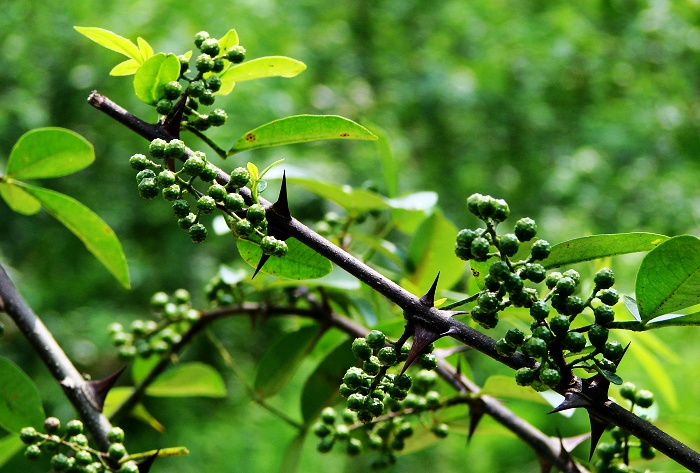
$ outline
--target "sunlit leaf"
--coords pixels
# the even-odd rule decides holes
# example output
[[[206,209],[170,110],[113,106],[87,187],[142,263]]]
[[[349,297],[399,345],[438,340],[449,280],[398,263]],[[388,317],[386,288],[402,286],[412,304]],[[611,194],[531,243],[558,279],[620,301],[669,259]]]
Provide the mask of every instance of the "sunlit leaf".
[[[26,215],[32,215],[38,212],[41,208],[41,203],[30,194],[26,192],[23,188],[11,182],[4,182],[0,181],[0,196],[13,211]]]
[[[227,393],[224,381],[220,373],[210,366],[200,362],[189,362],[175,366],[158,377],[158,379],[147,388],[146,394],[151,396],[166,397],[187,397],[191,396],[208,397],[216,398],[225,397]]]
[[[0,404],[0,426],[11,433],[19,433],[22,428],[29,426],[40,428],[46,417],[44,411],[40,394],[34,382],[15,364],[4,357],[0,357]]]
[[[384,130],[375,125],[367,126],[373,134],[378,138],[376,143],[378,152],[381,162],[387,196],[392,197],[396,195],[398,189],[399,171],[399,166],[396,158],[391,148],[391,144],[388,136]]]
[[[156,354],[152,354],[145,358],[138,356],[134,361],[131,367],[132,371],[132,376],[133,382],[137,384],[141,382],[151,371],[160,360],[160,357]]]
[[[105,401],[105,404],[103,412],[109,418],[121,404],[130,396],[134,389],[133,387],[121,386],[110,390]],[[129,415],[147,424],[159,432],[163,432],[165,428],[159,421],[148,412],[142,403],[138,403],[129,413]]]
[[[271,346],[259,362],[254,381],[254,390],[260,399],[271,397],[282,389],[293,375],[305,356],[311,350],[311,343],[318,332],[318,326],[310,325],[284,335]]]
[[[113,67],[109,74],[112,76],[125,76],[135,74],[139,68],[141,64],[133,59],[129,59],[120,63]]]
[[[143,57],[138,47],[131,41],[111,31],[105,29],[93,27],[83,27],[75,26],[74,29],[88,38],[104,47],[122,54],[139,62],[143,62]]]
[[[306,431],[300,431],[289,443],[286,447],[282,459],[282,463],[279,470],[280,473],[296,473],[298,470],[301,457],[303,450],[303,446],[306,435]]]
[[[139,50],[142,54],[143,60],[147,60],[154,55],[154,50],[146,40],[141,37],[137,37],[137,42]]]
[[[324,407],[335,405],[342,398],[338,391],[345,371],[357,361],[351,351],[352,340],[346,340],[328,353],[324,359],[309,377],[304,386],[301,398],[301,410],[304,421],[307,425],[314,421]]]
[[[152,105],[162,98],[164,93],[164,87],[168,82],[177,80],[180,73],[180,62],[174,54],[167,54],[159,53],[146,60],[139,68],[136,72],[134,79],[134,89],[137,96],[140,100],[148,104]]]
[[[298,280],[319,278],[331,272],[332,268],[331,262],[294,238],[287,239],[288,254],[281,258],[273,256],[267,260],[260,272],[273,276]],[[247,240],[237,239],[237,246],[242,258],[256,269],[263,252],[257,244]]]
[[[0,439],[0,469],[16,455],[20,451],[25,447],[26,447],[20,439],[18,435],[9,435]]]
[[[91,164],[95,158],[93,146],[79,134],[67,129],[51,127],[34,129],[22,135],[14,146],[10,154],[7,167],[7,176],[16,179],[49,178],[64,176],[83,169]]]
[[[265,147],[315,141],[324,140],[374,140],[378,138],[364,127],[348,119],[339,116],[329,115],[298,115],[284,118],[265,124],[246,133],[235,143],[228,153],[230,155],[244,151]]]
[[[80,239],[91,253],[107,268],[124,287],[129,288],[129,275],[125,256],[120,243],[113,231],[102,219],[81,203],[70,197],[48,189],[22,184],[23,188],[40,202],[42,206]]]
[[[239,38],[235,29],[231,29],[219,40],[219,44],[221,52],[227,52],[230,48],[239,44]]]
[[[409,279],[421,290],[427,290],[431,285],[439,271],[440,275],[439,285],[443,288],[451,288],[461,277],[464,270],[464,262],[457,258],[445,258],[445,255],[452,255],[455,240],[458,232],[457,227],[443,216],[441,212],[436,210],[418,227],[411,240],[408,250],[408,269],[410,274]]]
[[[290,78],[297,75],[306,69],[306,65],[299,61],[288,57],[280,56],[269,56],[267,57],[262,57],[247,61],[232,67],[227,70],[221,75],[222,79],[226,78],[237,82],[262,78],[273,77],[281,77]]]
[[[636,233],[609,234],[596,235],[578,238],[567,241],[554,245],[550,254],[542,263],[546,268],[550,268],[612,256],[652,250],[670,237],[652,233],[634,232]]]
[[[299,185],[319,196],[331,201],[350,211],[363,212],[371,210],[388,208],[389,204],[378,194],[369,190],[363,189],[355,189],[348,185],[341,185],[309,178],[293,177],[287,177],[287,183]]]

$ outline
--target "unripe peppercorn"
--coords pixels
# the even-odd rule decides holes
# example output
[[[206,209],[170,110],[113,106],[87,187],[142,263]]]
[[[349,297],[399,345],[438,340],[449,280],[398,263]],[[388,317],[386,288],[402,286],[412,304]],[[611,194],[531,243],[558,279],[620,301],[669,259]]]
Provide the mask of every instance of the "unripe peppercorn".
[[[362,444],[359,439],[351,438],[348,442],[346,446],[346,453],[351,456],[355,456],[361,453],[362,449]],[[338,437],[338,435],[335,436]]]
[[[561,375],[557,370],[553,369],[545,369],[540,372],[539,377],[540,381],[550,388],[553,388],[557,386],[561,380]]]
[[[230,62],[234,64],[238,64],[242,62],[245,58],[246,49],[239,45],[231,47],[227,53],[226,57]]]
[[[354,389],[350,387],[343,383],[344,384],[341,384],[339,388],[339,392],[342,396],[346,398],[357,391],[357,389]]]
[[[556,289],[557,293],[563,296],[569,296],[574,293],[576,288],[576,284],[574,280],[568,277],[562,277],[557,281],[556,285]]]
[[[30,461],[37,461],[41,458],[42,452],[39,446],[37,445],[30,445],[25,449],[24,454],[25,458]]]
[[[349,387],[353,389],[357,389],[361,386],[364,379],[364,375],[361,369],[355,367],[351,367],[351,368],[347,370],[343,378],[343,383]]]
[[[177,58],[180,63],[180,75],[181,75],[185,73],[189,70],[189,59],[184,55],[178,55]]]
[[[506,333],[504,337],[505,341],[513,347],[517,347],[521,345],[524,341],[525,337],[524,333],[519,328],[512,328],[514,329],[509,329]]]
[[[243,219],[236,222],[233,228],[234,237],[235,236],[239,238],[243,238],[248,236],[253,232],[253,227],[251,223],[247,219]]]
[[[157,113],[161,115],[166,115],[170,114],[173,110],[173,102],[170,100],[164,98],[158,101],[155,106]]]
[[[194,43],[197,48],[200,48],[205,40],[209,39],[210,37],[209,33],[206,31],[201,31],[197,33],[196,33],[194,37]]]
[[[570,269],[565,271],[562,275],[564,277],[568,277],[572,279],[577,286],[580,282],[580,275],[577,271],[573,269]]]
[[[221,80],[218,76],[214,75],[213,75],[205,79],[205,87],[209,90],[213,92],[216,92],[220,90],[221,86]]]
[[[26,427],[21,429],[19,436],[20,440],[25,444],[29,445],[33,444],[40,438],[38,432],[32,427]]]
[[[430,354],[421,354],[418,359],[419,365],[422,369],[431,370],[435,369],[437,366],[437,359],[434,355]]]
[[[619,342],[615,341],[606,342],[603,349],[603,354],[605,358],[611,361],[615,362],[621,358],[624,353],[625,349]]]
[[[654,401],[654,396],[652,392],[644,389],[636,391],[635,399],[635,403],[639,406],[643,408],[650,408]]]
[[[155,179],[156,175],[154,171],[150,169],[145,169],[143,170],[138,172],[136,176],[136,182],[138,183],[144,180],[145,179]]]
[[[250,176],[249,172],[243,167],[238,167],[230,174],[230,181],[229,185],[237,188],[246,186],[249,182]]]
[[[126,449],[122,443],[113,443],[109,446],[107,454],[109,458],[113,460],[118,460],[122,458],[126,453]]]
[[[565,337],[568,332],[570,326],[570,322],[567,316],[560,315],[556,315],[549,321],[549,326],[552,332],[558,337]]]
[[[139,473],[139,469],[137,463],[133,461],[128,461],[124,463],[123,463],[117,473]]]
[[[502,222],[507,219],[510,214],[510,210],[508,205],[505,200],[501,199],[495,199],[495,207],[492,215],[492,219],[496,222]]]
[[[372,417],[376,417],[382,414],[384,410],[384,403],[380,400],[376,398],[368,398],[366,402],[363,410],[366,410]],[[362,419],[358,412],[358,417],[361,421]]]
[[[492,217],[496,212],[498,204],[494,198],[488,195],[481,197],[477,205],[479,213],[479,217],[482,219],[487,219]]]
[[[222,72],[225,66],[225,62],[224,62],[223,58],[216,58],[214,61],[214,66],[212,70],[213,73],[218,73]]]
[[[582,312],[585,307],[584,302],[580,297],[576,296],[567,296],[565,304],[565,311],[567,315],[576,315]]]
[[[630,382],[626,382],[621,385],[619,392],[622,397],[630,401],[634,401],[636,394],[636,386]]]
[[[157,310],[161,310],[167,305],[169,301],[169,297],[167,293],[161,291],[153,294],[150,300],[150,304],[152,309]]]
[[[149,145],[149,152],[153,158],[160,158],[165,157],[165,151],[167,147],[167,142],[161,138],[153,139]]]
[[[211,164],[207,164],[200,174],[199,177],[202,181],[207,182],[212,182],[216,178],[218,174],[217,170],[215,166]]]
[[[79,434],[83,432],[84,425],[81,420],[73,419],[66,424],[66,435],[73,436]]]
[[[502,254],[506,256],[514,256],[517,252],[519,248],[519,241],[514,234],[504,234],[506,235],[501,235],[498,239],[499,248]]]
[[[196,156],[190,156],[185,162],[183,166],[183,171],[193,177],[197,176],[206,168],[206,163],[200,157],[195,155]]]
[[[467,205],[469,212],[478,217],[480,216],[479,209],[479,202],[485,197],[478,193],[470,195],[467,199]]]
[[[528,217],[524,217],[517,221],[514,228],[514,232],[517,237],[521,242],[525,242],[531,240],[536,234],[537,230],[537,226],[534,220]]]
[[[203,95],[206,90],[204,82],[199,80],[193,82],[189,84],[188,90],[189,96],[195,98],[199,98]]]
[[[549,314],[550,309],[548,305],[543,301],[537,301],[533,303],[530,309],[530,314],[535,320],[540,321],[546,319]]]
[[[183,89],[181,84],[177,81],[171,81],[166,83],[164,87],[164,98],[170,100],[174,100],[178,98],[182,93]]]
[[[551,248],[548,242],[544,240],[538,240],[531,246],[531,256],[534,261],[546,259],[549,255],[551,251]]]
[[[470,246],[470,251],[473,257],[477,261],[484,261],[488,258],[488,254],[490,247],[489,241],[482,237],[476,237],[472,242]]]
[[[332,433],[332,429],[326,424],[322,422],[318,422],[316,423],[315,423],[312,429],[314,434],[318,437],[323,438],[331,434]]]
[[[497,310],[499,302],[497,297],[493,294],[486,292],[479,295],[477,299],[477,304],[482,308],[488,312],[492,312]]]
[[[521,277],[528,279],[535,283],[540,283],[545,280],[546,274],[546,270],[541,264],[535,263],[534,264],[528,263],[524,268],[522,272]]]
[[[614,275],[612,271],[608,268],[603,268],[597,272],[594,278],[594,282],[597,289],[607,289],[613,286],[615,281]]]
[[[209,114],[208,119],[209,124],[213,126],[223,126],[226,122],[228,117],[225,111],[221,109],[215,109]]]
[[[208,214],[212,212],[216,209],[216,203],[214,199],[208,195],[204,195],[198,199],[197,203],[197,207],[199,211],[205,214]]]
[[[606,305],[600,305],[594,309],[594,313],[596,324],[603,325],[608,325],[614,321],[614,310],[610,306]]]
[[[532,337],[524,343],[523,346],[524,351],[532,358],[541,358],[547,354],[547,346],[546,342],[542,339],[536,337]]]
[[[93,456],[89,451],[85,450],[80,450],[75,453],[75,459],[77,464],[82,465],[87,465],[93,462]],[[92,470],[86,470],[91,473],[97,473],[93,468]]]
[[[392,366],[397,363],[397,355],[395,349],[392,347],[382,347],[377,354],[377,358],[378,358],[381,365],[386,366]]]
[[[210,55],[203,53],[198,56],[195,61],[195,66],[197,70],[204,73],[208,72],[212,70],[214,66],[214,60]]]
[[[199,102],[203,105],[208,106],[213,105],[216,99],[212,91],[207,89],[206,88],[199,98]]]
[[[411,388],[412,384],[412,378],[407,373],[402,373],[394,378],[394,386],[402,390],[407,390]]]
[[[368,360],[364,361],[362,365],[362,370],[367,374],[373,376],[379,373],[380,367],[379,359],[375,356],[371,356]]]
[[[447,424],[441,423],[432,428],[432,431],[435,436],[439,438],[446,438],[449,432],[449,428]]]
[[[44,424],[44,429],[48,434],[52,434],[57,432],[60,428],[61,424],[59,419],[55,417],[49,417],[45,419]]]
[[[205,240],[207,236],[207,231],[203,224],[196,223],[190,226],[188,230],[190,237],[193,242],[199,243]]]
[[[610,306],[614,306],[618,302],[619,298],[618,292],[614,289],[610,288],[611,289],[606,289],[599,292],[597,296],[602,303]]]
[[[523,386],[529,386],[534,381],[536,377],[536,371],[530,368],[521,368],[516,371],[515,375],[515,379],[517,384]]]
[[[172,207],[174,214],[177,218],[183,218],[187,217],[190,213],[190,208],[188,203],[184,200],[177,200],[173,203]]]
[[[171,158],[179,158],[185,154],[186,148],[185,144],[182,140],[176,139],[169,141],[165,150],[165,156]]]
[[[224,204],[227,210],[231,211],[236,212],[240,210],[244,207],[245,203],[243,197],[236,193],[228,193],[224,200]]]
[[[181,190],[179,184],[174,184],[170,186],[163,189],[162,192],[163,198],[167,201],[174,201],[178,200],[181,196]]]
[[[536,338],[540,338],[546,342],[550,341],[552,338],[552,334],[550,330],[547,326],[543,325],[539,325],[532,330],[532,336]]]
[[[509,356],[515,353],[515,347],[508,343],[504,337],[496,342],[496,349],[498,354],[502,356]]]
[[[564,347],[572,352],[579,352],[585,348],[586,344],[586,339],[582,333],[574,332],[568,332],[564,338],[563,343]]]
[[[476,231],[469,229],[461,229],[457,235],[456,240],[456,244],[463,247],[468,248],[471,244],[471,243],[477,236]]]
[[[524,283],[520,277],[520,276],[516,274],[511,273],[503,280],[503,285],[508,292],[511,296],[522,291],[524,287]]]
[[[260,247],[263,253],[267,255],[273,255],[277,247],[278,240],[274,237],[268,235],[268,236],[263,237],[260,243]]]
[[[129,159],[129,163],[132,168],[138,171],[141,171],[148,168],[150,166],[155,164],[150,160],[143,154],[135,154]]]
[[[373,330],[367,334],[365,338],[369,346],[373,349],[379,349],[383,347],[386,342],[386,338],[384,334],[380,331],[376,330]]]
[[[355,356],[359,359],[364,361],[369,359],[370,356],[372,356],[372,350],[369,346],[364,338],[356,338],[352,344],[352,351]]]
[[[596,324],[589,329],[588,336],[590,343],[594,346],[598,348],[603,347],[608,339],[609,331],[605,326]]]
[[[347,408],[353,411],[357,412],[362,409],[365,403],[366,397],[358,393],[352,393],[347,399]]]
[[[220,51],[220,48],[218,40],[214,38],[207,38],[201,42],[201,43],[198,47],[202,52],[211,56],[214,57],[218,55]]]
[[[174,184],[176,180],[176,177],[174,173],[168,170],[163,170],[158,174],[157,179],[157,184],[162,188],[168,187]]]
[[[506,262],[501,261],[497,261],[490,266],[489,271],[489,275],[498,281],[503,281],[510,276],[511,272]]]

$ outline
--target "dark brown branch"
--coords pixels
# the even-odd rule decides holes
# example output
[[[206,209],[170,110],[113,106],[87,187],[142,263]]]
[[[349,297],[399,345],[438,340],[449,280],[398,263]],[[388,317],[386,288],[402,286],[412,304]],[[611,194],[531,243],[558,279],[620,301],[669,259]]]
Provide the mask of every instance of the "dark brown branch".
[[[57,381],[62,386],[67,397],[74,407],[97,444],[102,451],[107,451],[109,444],[106,437],[112,427],[109,421],[102,413],[97,411],[93,405],[88,394],[87,382],[71,362],[53,337],[51,333],[22,297],[10,279],[2,265],[0,265],[0,305],[6,313],[10,316]]]
[[[311,230],[294,218],[274,223],[280,226],[280,230],[299,240],[402,308],[409,316],[450,336],[512,368],[531,367],[533,362],[519,353],[509,357],[499,356],[495,348],[495,340],[452,318],[447,314],[435,308],[428,307],[421,303],[420,299]],[[700,471],[700,454],[632,413],[609,401],[605,403],[596,402],[587,408],[590,414],[602,420],[615,424],[631,433],[677,462],[693,471]],[[165,137],[161,126],[145,124],[110,100],[95,91],[88,98],[89,103],[149,140]],[[217,180],[220,184],[227,184],[229,177],[225,172],[219,170]],[[248,189],[244,188],[240,190],[244,198],[251,199]],[[267,208],[272,204],[260,198],[260,203]],[[559,393],[564,395],[565,389],[560,387]]]

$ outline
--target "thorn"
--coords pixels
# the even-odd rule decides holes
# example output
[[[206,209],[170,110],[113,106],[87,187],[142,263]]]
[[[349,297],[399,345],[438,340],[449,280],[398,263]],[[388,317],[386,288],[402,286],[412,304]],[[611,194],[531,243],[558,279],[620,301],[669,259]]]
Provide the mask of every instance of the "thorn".
[[[477,401],[470,404],[469,421],[469,430],[467,440],[469,443],[480,421],[483,417],[485,413],[484,405],[483,400],[479,399]]]
[[[466,311],[457,311],[441,310],[440,313],[444,315],[446,317],[453,317],[459,315],[467,314],[470,312]]]
[[[434,306],[435,295],[438,282],[440,274],[439,271],[432,285],[426,294],[419,299],[425,305],[432,307]]]
[[[84,391],[88,400],[93,407],[99,412],[103,412],[104,403],[108,393],[114,386],[117,380],[125,369],[126,365],[114,373],[106,378],[105,379],[86,382],[84,386]]]
[[[282,182],[278,198],[276,202],[270,208],[281,217],[287,220],[291,220],[291,216],[289,208],[287,192],[286,177],[286,172],[283,172]]]
[[[587,399],[577,392],[566,392],[564,401],[548,413],[549,414],[560,412],[564,410],[576,408],[587,408],[592,406],[592,403]]]
[[[591,460],[594,452],[600,439],[605,431],[608,423],[597,418],[589,413],[589,417],[591,428],[591,446],[589,454],[589,461]]]
[[[139,473],[148,473],[151,467],[158,456],[160,449],[158,449],[154,454],[141,461],[137,463]]]
[[[627,351],[631,344],[631,342],[628,342],[628,343],[620,357],[616,360],[614,360],[614,363],[616,367],[619,366],[620,363],[624,357]]]
[[[429,345],[429,344],[450,333],[449,331],[445,333],[439,333],[420,323],[414,323],[413,344],[401,372],[403,374],[406,370],[415,360],[424,348]]]
[[[270,255],[264,254],[262,254],[261,258],[257,266],[251,279],[254,279],[255,277],[262,268],[267,260],[270,258]]]
[[[553,465],[553,463],[550,459],[538,454],[537,457],[538,461],[540,465],[540,472],[543,473],[550,473]]]

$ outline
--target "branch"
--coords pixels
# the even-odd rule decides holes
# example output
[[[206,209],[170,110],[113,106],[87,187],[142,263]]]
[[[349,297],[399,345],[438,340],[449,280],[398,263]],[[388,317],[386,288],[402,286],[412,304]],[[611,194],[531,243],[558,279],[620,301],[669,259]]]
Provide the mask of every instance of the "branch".
[[[292,217],[290,220],[278,219],[279,229],[327,258],[403,309],[413,321],[419,321],[441,334],[446,334],[498,361],[514,369],[534,366],[534,362],[519,352],[509,357],[500,356],[495,349],[495,340],[451,317],[448,313],[422,303],[420,299],[319,235]],[[586,408],[591,415],[603,421],[615,424],[647,443],[680,464],[694,471],[700,471],[700,454],[679,441],[608,399],[604,402],[592,402]],[[149,140],[157,138],[170,139],[160,126],[146,124],[104,96],[95,91],[88,97],[88,102],[93,106]],[[223,185],[228,184],[229,176],[219,169],[216,180]],[[250,192],[246,187],[239,190],[245,199],[250,200]],[[556,389],[561,394],[566,394],[567,386],[561,386]],[[271,203],[261,198],[260,202],[266,209]],[[572,383],[581,386],[581,379],[575,378]],[[187,158],[193,152],[188,149],[182,160]]]
[[[4,310],[12,319],[30,343],[58,383],[62,386],[67,397],[102,451],[107,451],[109,444],[106,436],[112,426],[107,418],[93,406],[88,393],[89,389],[87,382],[71,362],[53,337],[51,333],[22,297],[10,279],[4,268],[0,263],[0,310]]]

